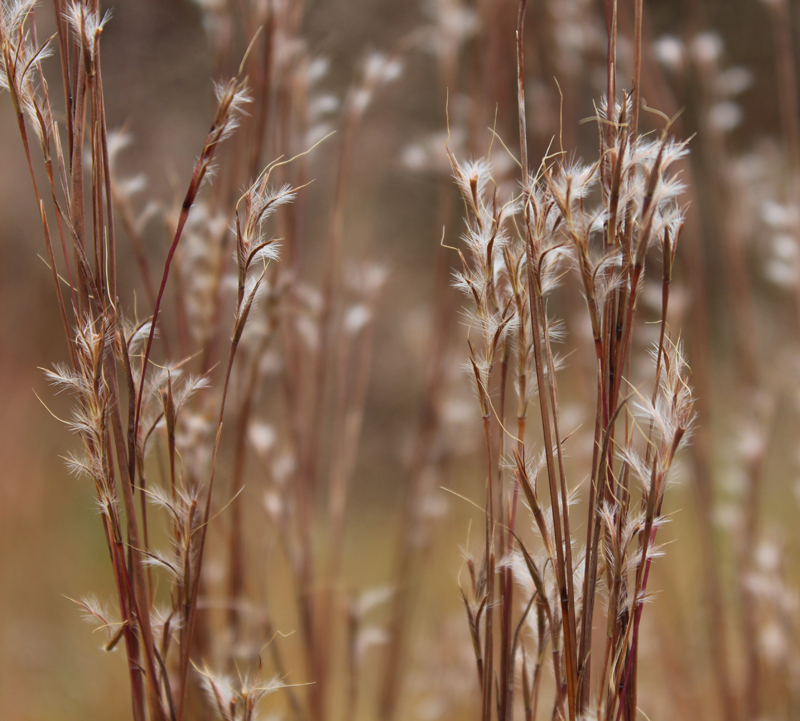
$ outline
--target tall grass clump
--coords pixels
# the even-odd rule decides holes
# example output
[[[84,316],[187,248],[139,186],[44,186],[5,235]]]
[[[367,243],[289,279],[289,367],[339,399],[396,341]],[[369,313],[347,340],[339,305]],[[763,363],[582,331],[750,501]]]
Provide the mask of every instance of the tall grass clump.
[[[652,561],[658,555],[657,530],[664,521],[662,505],[676,454],[687,439],[694,417],[690,375],[679,341],[666,325],[675,253],[684,218],[678,199],[683,189],[674,169],[686,153],[686,144],[669,138],[670,119],[660,116],[664,130],[655,136],[639,134],[640,94],[641,10],[638,6],[632,90],[618,95],[616,87],[616,3],[609,5],[608,93],[597,109],[599,158],[589,165],[572,159],[563,149],[553,150],[533,167],[527,151],[524,45],[525,0],[521,0],[517,33],[520,178],[516,193],[497,186],[488,160],[464,162],[451,155],[452,170],[468,215],[456,284],[468,296],[468,371],[472,375],[483,421],[486,448],[485,531],[480,554],[466,558],[469,575],[464,601],[474,648],[482,702],[481,718],[512,719],[515,714],[514,693],[521,694],[525,719],[536,719],[543,695],[543,671],[549,657],[553,675],[552,718],[636,719],[638,712],[637,685],[640,626]],[[575,291],[583,295],[592,335],[582,351],[593,356],[596,372],[593,448],[590,465],[576,478],[566,468],[570,431],[562,421],[558,376],[563,360],[556,345],[564,340],[565,325],[554,313],[556,287],[577,276]],[[637,372],[634,355],[640,326],[639,299],[652,261],[660,261],[661,304],[658,312],[659,331],[648,373]],[[573,507],[582,485],[588,494],[582,534]],[[532,542],[518,517],[521,506],[529,512]],[[536,440],[530,432],[529,409],[535,413]]]
[[[69,354],[69,361],[46,372],[51,383],[74,396],[74,411],[65,423],[80,438],[82,450],[68,457],[69,470],[92,481],[117,591],[115,611],[91,599],[79,602],[88,615],[97,620],[108,634],[107,649],[123,642],[127,658],[134,718],[184,719],[192,696],[193,658],[198,642],[198,604],[224,412],[235,357],[256,298],[263,289],[270,262],[277,258],[277,242],[267,233],[266,218],[295,195],[288,186],[272,189],[270,167],[244,192],[234,213],[238,288],[220,399],[215,403],[217,420],[206,419],[212,443],[204,479],[176,469],[183,414],[192,396],[208,387],[208,371],[193,375],[185,371],[186,361],[157,366],[149,363],[171,266],[197,197],[221,144],[233,133],[249,98],[241,76],[216,86],[217,110],[185,193],[150,318],[141,320],[124,312],[118,285],[114,193],[100,56],[100,38],[109,16],[101,17],[97,3],[55,4],[56,36],[40,45],[32,21],[34,2],[4,4],[1,28],[4,84],[12,99],[32,179]],[[60,50],[67,110],[66,134],[55,120],[41,63],[55,44]],[[148,483],[147,456],[158,434],[165,436],[169,459],[164,485]],[[171,543],[165,552],[151,547],[147,505],[164,508]],[[252,682],[246,694],[226,699],[226,714],[241,704],[245,707],[277,685]],[[46,186],[41,192],[33,165],[30,131],[44,159]],[[158,595],[155,568],[166,572],[170,589],[166,599]],[[48,202],[55,214],[55,234],[45,209]],[[85,176],[84,153],[90,157],[89,183]],[[56,248],[62,251],[63,271],[58,271]]]
[[[63,421],[81,442],[67,462],[70,471],[92,483],[117,595],[110,602],[87,597],[76,602],[107,637],[105,649],[124,648],[134,720],[249,719],[278,708],[295,718],[324,719],[337,707],[350,718],[356,711],[363,653],[377,641],[370,615],[388,596],[347,586],[342,577],[344,531],[369,379],[375,308],[387,273],[377,263],[352,263],[342,249],[348,183],[358,129],[377,91],[402,73],[401,50],[368,53],[341,106],[341,133],[330,139],[340,103],[320,88],[328,61],[311,54],[299,33],[303,7],[293,2],[245,3],[237,8],[198,2],[214,52],[216,109],[185,188],[176,199],[159,204],[169,235],[166,247],[152,251],[153,204],[140,202],[141,181],[119,175],[119,157],[131,139],[107,128],[101,40],[110,15],[102,15],[97,0],[52,3],[53,36],[40,39],[33,0],[3,2],[0,18],[0,86],[10,95],[30,173],[69,359],[45,372],[50,383],[73,397],[73,413]],[[333,148],[336,184],[321,252],[326,261],[316,281],[307,268],[305,194],[311,181],[310,163],[321,143]],[[46,58],[58,54],[62,110],[48,78]],[[242,492],[247,463],[260,466],[256,491]],[[285,639],[272,605],[299,631],[297,639]],[[121,268],[120,257],[134,259],[139,278]],[[288,684],[286,655],[299,670]],[[131,246],[120,252],[120,228]],[[263,565],[263,544],[273,550]]]
[[[694,206],[703,208],[687,218],[691,231],[693,302],[692,339],[696,383],[706,421],[692,453],[698,524],[698,549],[702,560],[703,618],[717,706],[725,718],[792,717],[797,710],[797,590],[792,578],[796,568],[785,523],[792,527],[796,508],[788,493],[787,475],[796,474],[797,461],[783,432],[796,425],[797,283],[798,146],[796,44],[792,28],[792,5],[782,0],[767,0],[745,6],[752,21],[762,23],[762,33],[771,49],[760,65],[735,64],[737,54],[714,29],[689,28],[681,37],[663,36],[653,46],[669,87],[678,101],[689,106],[702,142],[692,164]],[[760,127],[751,98],[771,87],[772,121],[767,128]],[[787,519],[779,519],[779,508],[791,512]]]

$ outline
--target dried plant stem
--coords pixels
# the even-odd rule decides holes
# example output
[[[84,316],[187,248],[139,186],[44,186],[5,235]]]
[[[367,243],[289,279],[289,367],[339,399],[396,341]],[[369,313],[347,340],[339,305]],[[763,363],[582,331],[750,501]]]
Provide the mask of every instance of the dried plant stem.
[[[138,391],[135,418],[131,432],[134,439],[138,431],[146,373],[160,309],[169,276],[171,265],[191,209],[203,180],[207,166],[204,166],[204,158],[201,156],[196,165],[186,194],[183,201],[177,225],[167,257],[153,312],[151,324],[145,351],[142,361],[141,377]]]
[[[196,566],[197,570],[191,579],[191,590],[188,599],[188,612],[185,619],[186,632],[182,643],[180,662],[180,693],[178,704],[177,721],[183,721],[185,709],[188,671],[192,648],[192,640],[196,617],[201,575],[199,571],[202,567],[208,528],[218,452],[221,438],[224,413],[233,365],[241,334],[241,329],[234,333],[230,347],[223,385],[209,476],[208,486],[204,505],[202,525],[200,527]],[[237,317],[241,317],[243,311],[241,295],[237,307]]]
[[[487,449],[488,469],[486,492],[485,549],[486,575],[486,585],[487,589],[485,621],[485,644],[483,652],[482,706],[482,721],[490,721],[492,713],[492,691],[494,679],[494,668],[493,664],[494,650],[493,615],[492,610],[494,602],[494,578],[495,566],[494,543],[495,533],[494,498],[493,461],[490,416],[486,411],[483,418],[484,435]]]
[[[634,138],[638,134],[640,99],[641,70],[642,66],[642,34],[643,12],[643,0],[634,0],[634,26],[633,59],[632,99],[631,120],[631,134]],[[614,0],[615,10],[616,13],[616,0]]]
[[[606,0],[607,47],[607,95],[609,102],[609,107],[612,107],[612,103],[616,100],[616,76],[617,66],[616,62],[617,54],[617,10],[618,0]],[[611,130],[610,125],[607,132]]]
[[[51,271],[61,318],[71,358],[74,364],[74,357],[70,339],[69,321],[59,278],[43,201],[39,193],[32,162],[24,116],[17,102],[16,113],[18,125],[34,192],[36,198],[43,230],[48,261]],[[15,98],[16,94],[11,96]]]

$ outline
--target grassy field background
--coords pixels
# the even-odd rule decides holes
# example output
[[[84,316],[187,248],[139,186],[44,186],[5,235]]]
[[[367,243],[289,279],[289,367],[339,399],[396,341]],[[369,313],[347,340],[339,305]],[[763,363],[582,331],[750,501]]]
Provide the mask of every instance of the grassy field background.
[[[640,652],[639,703],[649,719],[726,719],[719,703],[703,554],[703,503],[709,504],[732,689],[748,676],[748,648],[756,645],[759,714],[741,719],[797,719],[800,688],[798,483],[800,215],[789,158],[792,128],[780,125],[788,88],[776,70],[782,58],[770,18],[771,2],[647,1],[643,97],[669,114],[684,108],[676,131],[691,141],[689,228],[676,273],[673,332],[686,339],[699,397],[696,441],[702,448],[702,465],[685,450],[663,510],[672,520],[658,533],[666,555],[655,563]],[[62,458],[78,441],[53,416],[69,415],[69,397],[54,394],[40,370],[67,359],[33,197],[8,93],[0,94],[0,493],[0,715],[11,721],[128,718],[131,714],[123,648],[107,654],[70,599],[115,591],[90,484],[67,474]],[[432,53],[416,50],[403,53],[403,76],[378,91],[356,136],[346,202],[344,252],[351,259],[375,258],[390,270],[378,307],[365,419],[347,513],[341,584],[354,593],[392,583],[412,446],[428,373],[441,217],[437,198],[450,191],[445,234],[458,243],[461,209],[445,173],[416,169],[409,148],[438,131],[435,163],[444,158],[445,99]],[[462,364],[468,359],[463,316],[452,313],[442,461],[431,484],[424,562],[419,564],[399,718],[479,718],[479,692],[458,583],[465,578],[461,548],[480,538],[483,501],[485,465],[479,409]],[[147,195],[169,203],[182,194],[215,108],[210,79],[216,69],[198,7],[187,1],[119,0],[102,37],[108,125],[130,131],[134,144],[119,157],[122,175],[147,174]],[[604,71],[602,3],[550,0],[532,6],[529,29],[531,161],[536,165],[558,128],[561,87],[564,143],[586,157],[596,154],[597,126],[578,122],[592,115]],[[429,23],[429,4],[380,0],[319,0],[307,3],[300,29],[312,53],[330,59],[325,93],[343,99],[366,51],[389,48]],[[517,146],[513,75],[485,83],[494,57],[501,72],[513,68],[515,3],[501,0],[493,17],[486,3],[477,3],[475,34],[464,44],[457,73],[458,91],[481,99],[510,148]],[[276,631],[297,633],[287,569],[272,557],[276,532],[262,506],[257,463],[252,463],[242,496],[251,540],[247,553],[271,593]],[[568,357],[562,388],[565,421],[576,431],[567,462],[577,475],[592,446],[592,358]],[[315,279],[324,275],[323,243],[337,183],[335,145],[322,145],[308,193],[306,268]],[[358,718],[371,719],[380,690],[381,646],[366,651]],[[133,255],[126,247],[120,254],[120,283],[131,306],[143,296]],[[586,337],[580,301],[557,297],[573,337]],[[292,638],[285,642],[289,684],[310,682]],[[169,240],[163,221],[148,224],[148,247],[162,259]],[[45,2],[37,12],[42,36],[53,31],[52,11]],[[787,3],[789,35],[797,41],[800,16],[796,3]],[[679,59],[655,41],[667,35],[682,43]],[[697,468],[704,468],[710,499],[697,497]],[[747,627],[749,601],[758,605],[758,628]],[[225,557],[211,553],[208,571],[221,573]],[[784,215],[771,222],[772,190]],[[491,137],[482,126],[476,134],[482,153]],[[224,516],[211,531],[223,539],[228,531]],[[44,71],[58,74],[58,60],[48,58]],[[491,32],[480,22],[487,16],[500,23]],[[740,66],[750,74],[747,81],[729,72]],[[796,93],[797,53],[791,57]],[[332,676],[346,687],[344,669]],[[587,25],[601,37],[586,39]],[[699,249],[706,267],[695,266]]]

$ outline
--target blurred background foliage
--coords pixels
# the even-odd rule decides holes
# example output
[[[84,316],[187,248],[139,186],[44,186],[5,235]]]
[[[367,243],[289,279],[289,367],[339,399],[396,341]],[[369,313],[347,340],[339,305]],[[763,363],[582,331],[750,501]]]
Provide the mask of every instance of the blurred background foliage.
[[[0,95],[0,514],[0,715],[10,720],[125,718],[129,713],[123,654],[105,655],[69,600],[91,591],[105,597],[113,588],[89,486],[68,476],[60,458],[75,441],[36,399],[37,393],[57,416],[67,408],[66,399],[52,396],[39,369],[65,357],[47,269],[41,259],[41,234],[10,104]],[[696,370],[707,375],[701,390],[701,443],[708,443],[724,592],[732,637],[736,634],[737,555],[728,539],[741,503],[748,442],[765,435],[757,410],[763,401],[739,394],[739,291],[726,264],[730,207],[763,216],[757,197],[747,209],[725,184],[727,174],[760,163],[769,184],[784,158],[775,36],[767,3],[754,0],[652,0],[645,3],[647,64],[642,93],[650,105],[671,115],[683,108],[676,131],[691,140],[694,231],[684,240],[706,259],[700,273],[677,272],[685,300],[680,318]],[[436,206],[441,177],[416,170],[408,147],[444,127],[444,100],[431,53],[408,52],[402,77],[381,91],[358,134],[347,204],[346,253],[385,262],[391,274],[381,303],[364,433],[347,533],[346,576],[361,588],[390,583],[409,446],[423,391],[439,241]],[[109,126],[130,131],[135,145],[120,157],[124,175],[146,172],[151,197],[171,198],[182,192],[213,112],[212,60],[199,9],[187,0],[118,0],[102,40]],[[723,718],[694,702],[700,689],[712,683],[714,655],[709,649],[696,499],[688,468],[666,502],[674,522],[665,529],[666,557],[656,565],[656,598],[645,616],[647,635],[642,650],[642,692],[651,718]],[[746,245],[743,257],[752,291],[751,310],[760,383],[752,395],[767,394],[781,409],[766,414],[772,421],[760,472],[763,540],[779,550],[788,585],[798,581],[797,432],[797,310],[792,293],[770,273],[771,243],[747,216],[735,220]],[[592,102],[602,93],[603,41],[602,2],[543,0],[531,3],[530,78],[531,157],[537,161],[559,129],[559,85],[563,94],[563,144],[593,158],[596,126],[578,122],[594,114]],[[441,709],[419,689],[428,683],[453,700],[443,718],[474,718],[474,678],[468,655],[470,643],[458,596],[459,548],[480,511],[442,491],[417,609],[408,682],[415,696],[402,718],[436,717]],[[365,50],[387,48],[428,22],[424,2],[384,0],[317,0],[306,3],[303,32],[313,52],[331,60],[325,88],[341,99]],[[482,467],[478,406],[455,366],[450,413],[458,447],[438,484],[481,502]],[[513,68],[514,2],[495,0],[492,33],[500,45],[484,55],[485,26],[466,47],[460,76],[491,71],[490,58],[505,56],[503,71]],[[497,131],[515,147],[514,77],[509,73],[482,87],[484,107],[498,109]],[[311,237],[323,235],[335,180],[332,156],[309,190]],[[703,51],[718,68],[745,68],[733,97],[715,99],[713,82],[702,72]],[[451,328],[456,357],[465,349],[457,315]],[[790,33],[797,39],[800,5],[790,1]],[[155,222],[148,243],[167,245],[167,232]],[[137,283],[133,256],[123,256],[120,267]],[[709,127],[708,114],[720,100],[731,104],[717,110],[719,127]],[[455,212],[446,227],[454,241],[462,226]],[[581,390],[578,379],[564,394],[579,401]],[[686,691],[684,700],[669,695],[676,688]],[[669,35],[676,45],[654,43]],[[306,681],[295,671],[287,682]],[[585,35],[589,19],[597,37]],[[690,708],[696,715],[669,715]],[[796,261],[797,247],[784,251]],[[46,27],[48,9],[39,10]]]

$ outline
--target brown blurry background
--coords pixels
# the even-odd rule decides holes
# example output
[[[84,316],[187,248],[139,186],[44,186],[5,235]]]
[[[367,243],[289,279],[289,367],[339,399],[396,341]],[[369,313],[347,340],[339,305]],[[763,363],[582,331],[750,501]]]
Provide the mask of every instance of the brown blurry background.
[[[0,717],[11,720],[127,718],[129,712],[123,653],[105,654],[69,599],[93,592],[102,597],[112,593],[108,561],[89,485],[68,475],[60,458],[75,442],[36,398],[37,393],[55,414],[68,413],[68,398],[54,397],[40,369],[66,358],[49,273],[41,259],[43,244],[14,118],[7,96],[0,93],[0,558]],[[381,90],[359,134],[347,207],[346,240],[348,256],[374,258],[388,265],[392,274],[382,302],[362,449],[355,479],[355,505],[348,527],[348,574],[362,587],[390,581],[397,514],[406,478],[404,462],[419,406],[433,293],[435,254],[441,231],[435,227],[435,201],[440,179],[406,169],[400,160],[405,146],[444,126],[443,100],[430,54],[415,52],[406,57],[403,78]],[[170,199],[184,188],[214,109],[210,78],[212,63],[198,10],[187,0],[119,0],[102,39],[109,127],[126,127],[135,143],[122,157],[125,174],[146,173],[149,196]],[[723,37],[725,64],[747,66],[754,82],[738,99],[744,119],[728,136],[731,150],[744,153],[778,132],[773,46],[764,6],[755,0],[720,2],[657,0],[646,3],[650,40],[666,33],[687,37],[711,29]],[[675,673],[698,673],[690,658],[703,646],[703,614],[691,604],[693,581],[698,573],[692,492],[684,481],[668,496],[669,512],[678,512],[663,537],[673,541],[657,565],[656,587],[666,589],[644,616],[662,615],[665,627],[649,629],[651,644],[643,650],[643,668],[671,665]],[[331,59],[327,88],[341,98],[361,57],[367,49],[386,49],[426,21],[422,3],[410,0],[317,0],[307,4],[305,29],[311,48]],[[450,636],[468,644],[456,581],[469,521],[480,518],[469,505],[442,492],[440,501],[449,511],[439,522],[426,572],[414,643],[434,642],[458,675],[460,658],[446,648]],[[702,206],[714,187],[704,181],[704,137],[693,140],[698,182],[696,204],[706,256],[711,318],[710,366],[714,398],[705,399],[709,414],[699,419],[717,441],[719,483],[736,471],[725,466],[736,400],[726,393],[734,345],[724,283],[716,268],[722,244]],[[798,510],[792,493],[796,412],[787,412],[785,430],[777,436],[778,451],[770,462],[766,507],[770,525],[781,526],[789,559],[795,558],[800,538],[795,529]],[[559,78],[565,90],[565,127],[586,157],[593,157],[595,127],[576,123],[593,112],[591,101],[600,94],[589,74],[575,79]],[[760,333],[781,343],[792,316],[785,298],[754,271]],[[466,423],[475,450],[455,460],[442,484],[475,498],[482,469],[478,428]],[[676,108],[686,107],[679,130],[685,137],[698,130],[698,92],[692,76],[677,82],[666,74],[659,82]],[[322,232],[329,208],[334,173],[321,172],[308,194]],[[557,69],[543,61],[538,63],[536,80],[545,88],[542,116],[555,119],[551,78]],[[147,240],[156,251],[168,240],[155,222]],[[497,82],[497,102],[507,104],[513,77]],[[557,128],[544,119],[538,138],[540,152]],[[498,122],[513,147],[514,115]],[[681,639],[660,647],[670,629],[681,631]],[[468,707],[472,670],[466,670],[464,706]],[[463,349],[461,326],[454,326],[455,349]],[[454,216],[447,232],[456,239],[460,226]],[[122,260],[135,284],[132,256]],[[47,5],[39,9],[43,28],[49,24]],[[508,54],[512,52],[513,28],[507,27]],[[467,409],[473,399],[465,383],[463,396]],[[602,3],[585,4],[593,13]],[[683,320],[692,324],[691,307]]]

